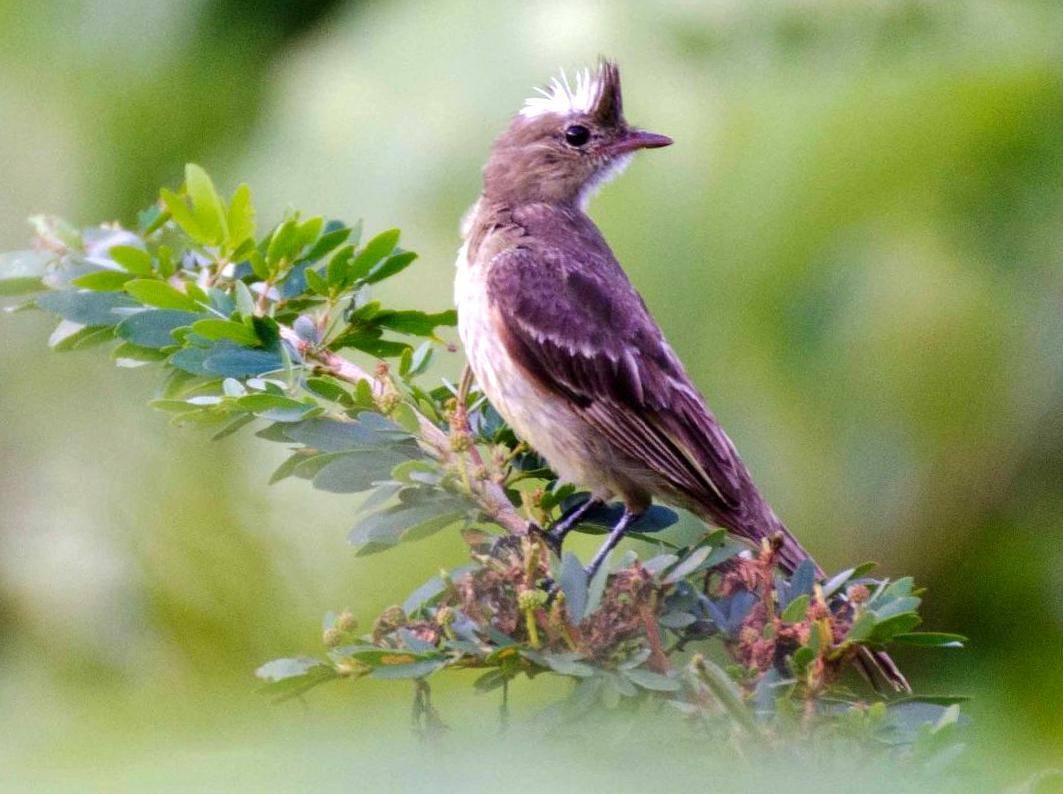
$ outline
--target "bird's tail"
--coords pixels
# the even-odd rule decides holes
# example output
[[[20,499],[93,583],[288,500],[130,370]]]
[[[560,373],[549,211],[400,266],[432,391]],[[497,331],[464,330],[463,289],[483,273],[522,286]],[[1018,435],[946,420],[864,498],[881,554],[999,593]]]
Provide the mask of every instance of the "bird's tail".
[[[887,682],[895,691],[908,693],[912,691],[909,682],[889,655],[883,651],[876,651],[861,645],[856,661],[858,670],[877,691],[880,687],[880,680]],[[792,574],[805,559],[813,560],[818,580],[826,577],[824,571],[772,511],[767,508],[768,517],[764,523],[771,527],[767,537],[777,537],[781,542],[778,552],[778,564],[788,574]]]

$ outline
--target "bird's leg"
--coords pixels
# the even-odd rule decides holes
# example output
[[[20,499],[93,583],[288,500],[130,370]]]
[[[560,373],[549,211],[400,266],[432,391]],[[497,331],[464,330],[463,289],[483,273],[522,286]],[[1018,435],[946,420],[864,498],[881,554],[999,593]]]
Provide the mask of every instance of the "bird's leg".
[[[590,564],[586,569],[588,579],[593,578],[597,571],[608,555],[623,538],[627,532],[638,519],[640,515],[626,508],[620,520],[610,532],[606,540],[598,551]]]
[[[602,500],[591,498],[566,511],[548,530],[540,530],[541,535],[546,543],[556,554],[560,555],[562,545],[567,534],[593,509],[603,504]]]

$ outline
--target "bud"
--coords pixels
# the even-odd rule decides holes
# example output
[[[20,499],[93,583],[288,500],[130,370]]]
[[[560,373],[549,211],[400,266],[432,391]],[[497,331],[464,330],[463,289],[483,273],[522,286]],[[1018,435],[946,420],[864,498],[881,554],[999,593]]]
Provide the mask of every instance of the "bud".
[[[850,601],[855,604],[866,603],[870,596],[870,591],[864,584],[857,584],[848,588],[848,596]]]
[[[806,614],[806,619],[812,621],[817,621],[828,618],[832,615],[827,605],[820,601],[816,601],[810,605]]]
[[[338,629],[345,632],[349,632],[354,631],[357,627],[357,621],[349,610],[345,610],[341,614],[337,616],[335,624]]]
[[[395,392],[390,390],[377,395],[374,400],[377,407],[383,415],[390,415],[398,406],[402,400],[401,396]]]
[[[380,616],[380,620],[396,626],[406,623],[406,617],[405,613],[401,607],[397,605],[392,605],[386,609]]]
[[[471,448],[473,444],[473,437],[469,432],[462,430],[460,431],[453,431],[450,435],[450,446],[453,451],[458,452],[464,452]]]
[[[448,606],[443,606],[438,609],[435,616],[435,620],[438,625],[442,627],[450,626],[455,621],[456,617],[454,610]]]
[[[546,604],[547,598],[547,594],[542,590],[531,588],[526,588],[519,592],[517,598],[518,606],[522,611],[527,612],[533,611],[542,607]]]
[[[343,640],[343,633],[337,628],[333,627],[323,631],[322,640],[327,647],[334,648],[341,644]]]

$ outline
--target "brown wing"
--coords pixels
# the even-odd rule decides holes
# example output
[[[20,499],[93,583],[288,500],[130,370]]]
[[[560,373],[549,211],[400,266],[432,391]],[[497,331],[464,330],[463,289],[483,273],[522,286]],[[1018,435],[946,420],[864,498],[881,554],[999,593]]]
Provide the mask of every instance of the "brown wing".
[[[508,350],[543,386],[567,397],[591,424],[629,457],[644,461],[682,493],[710,510],[720,523],[747,535],[741,514],[761,501],[731,442],[714,419],[638,295],[603,243],[601,250],[580,251],[580,262],[558,247],[512,248],[497,255],[491,263],[488,284],[490,299],[498,309]]]

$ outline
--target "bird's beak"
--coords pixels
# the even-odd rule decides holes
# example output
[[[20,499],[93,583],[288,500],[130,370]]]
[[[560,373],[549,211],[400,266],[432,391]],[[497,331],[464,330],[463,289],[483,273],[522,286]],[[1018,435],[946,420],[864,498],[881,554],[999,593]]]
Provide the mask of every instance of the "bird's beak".
[[[637,129],[630,129],[608,146],[609,154],[621,154],[649,148],[661,148],[672,144],[673,140],[667,136]]]

